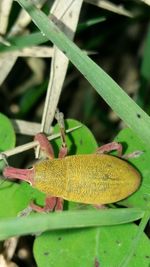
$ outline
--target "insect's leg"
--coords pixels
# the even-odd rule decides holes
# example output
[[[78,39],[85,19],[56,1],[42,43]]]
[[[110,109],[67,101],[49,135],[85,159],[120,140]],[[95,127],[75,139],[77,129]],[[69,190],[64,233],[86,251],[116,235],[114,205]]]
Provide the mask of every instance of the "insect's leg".
[[[137,151],[139,150],[135,151],[131,153],[123,155],[122,158],[127,159],[133,158],[137,158],[142,154],[145,152],[141,151]]]
[[[96,204],[92,206],[97,209],[102,209],[106,208],[106,205],[102,204]]]
[[[37,135],[36,133],[35,140],[38,141],[41,149],[46,155],[49,159],[53,159],[54,157],[54,153],[52,145],[51,145],[46,136],[44,133],[38,133]]]
[[[62,144],[59,152],[58,158],[64,158],[67,154],[68,150],[66,142],[65,128],[64,123],[64,117],[63,113],[59,112],[59,111],[57,108],[55,115],[55,117],[58,123],[60,129],[61,139]]]
[[[45,199],[45,203],[44,207],[41,207],[35,204],[34,203],[33,201],[30,205],[30,206],[32,210],[39,212],[46,212],[53,211],[56,205],[57,199],[56,197],[47,196]]]
[[[144,151],[135,151],[131,153],[124,155],[122,155],[122,146],[121,144],[116,142],[111,142],[113,143],[109,143],[102,146],[98,148],[97,148],[96,152],[97,154],[101,154],[115,150],[117,150],[118,154],[118,157],[125,158],[123,159],[135,158],[139,157],[143,152]]]
[[[122,157],[122,145],[119,143],[115,142],[111,142],[111,143],[106,144],[98,148],[97,148],[96,152],[97,154],[101,154],[115,150],[117,150],[118,154],[118,157]]]
[[[55,211],[62,211],[63,210],[63,206],[64,202],[63,198],[58,197],[56,202]]]
[[[58,207],[59,208],[54,208],[57,207],[57,199],[58,199],[57,197],[47,196],[46,195],[45,201],[45,205],[42,207],[34,203],[34,201],[31,202],[28,207],[23,210],[19,213],[19,217],[27,216],[28,215],[33,211],[40,212],[38,213],[45,212],[49,212],[55,210],[61,210],[64,208],[62,207],[61,209]]]
[[[63,199],[55,197],[48,196],[47,195],[45,199],[45,203],[44,207],[42,207],[38,205],[37,205],[33,202],[30,203],[29,207],[31,210],[32,212],[32,210],[38,212],[49,212],[54,210],[57,211],[62,211],[63,209]]]
[[[35,204],[34,203],[33,201],[30,205],[30,206],[32,210],[39,212],[47,212],[55,210],[56,211],[62,211],[63,209],[63,200],[64,199],[55,197],[47,196],[45,200],[45,204],[44,207],[41,207]]]
[[[43,212],[46,212],[53,211],[56,205],[56,201],[57,199],[58,198],[54,197],[47,196],[45,199],[45,206],[43,207],[37,205],[33,202],[31,202],[29,206],[23,210],[18,214],[19,217],[23,217],[28,216],[32,211],[41,212],[39,213]]]

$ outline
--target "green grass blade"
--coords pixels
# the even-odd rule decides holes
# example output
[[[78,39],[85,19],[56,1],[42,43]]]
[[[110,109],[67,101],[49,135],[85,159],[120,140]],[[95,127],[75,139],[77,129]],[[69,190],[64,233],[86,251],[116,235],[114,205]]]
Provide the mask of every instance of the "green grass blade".
[[[126,94],[116,82],[112,79],[97,65],[84,53],[70,40],[58,28],[43,12],[39,10],[34,6],[30,0],[17,0],[22,7],[28,12],[34,22],[43,34],[55,44],[71,61],[80,71],[91,84],[95,89],[105,100],[118,115],[129,127],[133,129],[136,134],[150,147],[149,139],[150,141],[150,119],[148,115]]]
[[[5,52],[17,51],[19,49],[26,48],[24,47],[29,47],[34,45],[38,45],[44,43],[48,41],[48,39],[39,32],[35,32],[24,36],[16,36],[12,37],[9,39],[8,40],[11,44],[11,46],[7,46],[0,44],[0,53]]]
[[[149,81],[150,79],[150,70],[149,72],[150,68],[150,27],[149,27],[146,38],[145,43],[144,53],[141,67],[141,75],[145,80]]]
[[[49,230],[64,229],[74,228],[91,227],[105,225],[112,225],[126,223],[139,219],[144,216],[144,212],[142,209],[132,208],[127,209],[121,208],[123,209],[112,209],[94,210],[70,211],[58,212],[47,214],[34,214],[28,217],[18,218],[2,219],[0,222],[0,240],[3,240],[12,236],[15,236],[36,233],[41,232]]]
[[[77,30],[79,32],[87,28],[88,27],[92,26],[101,22],[105,21],[107,19],[104,17],[96,17],[98,18],[93,18],[88,20],[84,22],[79,24]]]

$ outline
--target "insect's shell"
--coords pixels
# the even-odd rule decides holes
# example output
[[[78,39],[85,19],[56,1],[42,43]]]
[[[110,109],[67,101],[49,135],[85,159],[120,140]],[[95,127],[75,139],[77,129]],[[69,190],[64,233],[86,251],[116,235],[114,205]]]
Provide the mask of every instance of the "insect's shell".
[[[51,196],[55,196],[62,197],[67,200],[79,202],[83,203],[96,204],[101,204],[112,203],[120,200],[125,198],[131,194],[136,191],[140,184],[141,179],[140,175],[135,168],[125,161],[119,158],[113,156],[107,155],[99,155],[94,154],[90,155],[83,155],[67,156],[66,158],[62,159],[45,160],[35,165],[35,187]]]

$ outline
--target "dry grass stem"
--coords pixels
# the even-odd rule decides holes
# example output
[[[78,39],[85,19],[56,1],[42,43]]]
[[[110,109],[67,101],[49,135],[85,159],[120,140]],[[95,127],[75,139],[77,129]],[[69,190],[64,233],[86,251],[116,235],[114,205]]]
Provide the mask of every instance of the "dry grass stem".
[[[59,49],[54,46],[54,55],[52,59],[51,67],[50,72],[50,79],[48,87],[46,99],[44,109],[42,121],[41,130],[43,132],[49,133],[49,128],[53,120],[56,108],[57,107],[62,88],[63,84],[65,78],[69,60],[68,59]],[[76,30],[82,2],[81,0],[68,0],[67,2],[64,0],[56,0],[53,5],[51,10],[52,18],[53,19],[59,20],[60,27],[65,33],[69,38],[73,39],[75,30]]]
[[[2,84],[11,70],[15,63],[17,59],[17,57],[11,53],[12,54],[9,54],[5,56],[1,55],[0,58],[0,85]]]
[[[31,122],[20,120],[11,120],[12,123],[16,133],[19,134],[27,135],[31,136],[35,136],[36,134],[40,132],[40,127],[41,127],[40,123]],[[52,133],[53,128],[51,126],[50,133]]]
[[[148,5],[150,5],[150,0],[140,0],[143,2]]]
[[[19,146],[10,150],[5,151],[1,153],[0,154],[0,160],[3,160],[5,154],[6,157],[14,156],[12,155],[18,154],[33,148],[39,145],[38,141],[33,141],[31,142],[30,142],[26,144]],[[56,134],[55,134],[48,136],[48,139],[49,141],[60,137],[60,133]],[[73,128],[69,129],[66,130],[66,134],[78,129],[83,126],[81,125],[77,126]]]
[[[5,250],[4,252],[7,260],[10,261],[14,255],[16,248],[18,244],[18,239],[17,237],[14,237],[10,238],[6,240],[5,239],[4,246]]]
[[[15,55],[13,52],[11,53],[3,55],[0,56],[0,85],[3,83],[6,78],[13,67],[18,57],[16,53]],[[10,30],[7,36],[8,37],[24,33],[24,30],[27,25],[31,22],[31,17],[28,15],[26,11],[22,10],[21,10],[15,23]],[[2,24],[4,19],[2,16],[2,12],[4,8],[7,10],[7,20],[9,19],[10,9],[10,5],[12,4],[12,0],[0,0],[0,30],[3,31],[4,31]],[[36,1],[38,8],[42,7],[46,0],[39,0],[41,1]],[[6,20],[6,15],[5,16],[5,22]],[[6,14],[6,12],[5,10],[4,14]],[[7,23],[8,25],[8,20]],[[9,4],[9,8],[8,6]]]
[[[45,46],[31,46],[33,47],[21,49],[16,51],[10,52],[5,52],[4,51],[3,56],[8,56],[9,54],[9,56],[13,55],[17,57],[32,57],[49,58],[53,56],[53,50],[55,49]]]
[[[6,46],[11,46],[10,42],[7,41],[4,37],[0,36],[0,43]]]
[[[122,5],[117,5],[106,0],[83,0],[86,2],[97,6],[103,9],[105,9],[112,12],[116,13],[120,15],[123,15],[129,17],[133,17],[133,14],[125,9]]]
[[[0,3],[0,34],[3,35],[5,34],[7,29],[9,18],[10,11],[12,6],[13,0],[1,0]]]

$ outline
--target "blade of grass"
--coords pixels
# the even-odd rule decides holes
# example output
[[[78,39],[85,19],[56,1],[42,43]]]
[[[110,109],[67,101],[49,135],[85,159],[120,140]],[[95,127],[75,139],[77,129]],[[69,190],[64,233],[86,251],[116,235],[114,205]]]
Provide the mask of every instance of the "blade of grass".
[[[80,71],[96,90],[120,117],[150,148],[150,142],[149,144],[150,136],[150,119],[148,115],[125,93],[117,83],[94,62],[84,53],[70,40],[66,37],[64,33],[60,31],[58,27],[50,20],[48,18],[43,12],[39,10],[33,5],[31,1],[17,0],[20,5],[31,15],[32,19],[37,26],[41,31],[44,34],[63,52]]]
[[[21,34],[29,23],[31,22],[31,17],[27,14],[28,13],[24,11],[26,10],[20,10],[20,11],[17,17],[15,22],[11,28],[10,29],[9,34],[8,32],[8,37],[11,37],[12,36]],[[47,0],[39,0],[41,1],[36,1],[34,2],[36,6],[38,9],[42,8],[42,7],[46,1]]]
[[[35,32],[24,36],[14,36],[10,38],[7,39],[7,41],[12,45],[8,47],[9,46],[0,45],[0,53],[4,52],[17,51],[19,50],[17,49],[23,49],[23,48],[32,46],[37,45],[44,43],[48,41],[48,38],[44,36],[39,32]]]
[[[150,26],[147,32],[147,35],[145,39],[145,44],[143,57],[141,67],[141,75],[145,80],[149,81],[150,79],[150,71],[149,73],[150,67],[150,48],[149,50],[150,46]]]
[[[105,0],[86,0],[84,1],[93,5],[95,5],[103,9],[116,13],[120,15],[123,15],[129,17],[133,17],[132,13],[124,8],[123,6],[119,4],[117,5],[109,1]]]
[[[31,234],[45,231],[50,230],[62,229],[75,228],[90,227],[94,227],[108,225],[113,225],[131,222],[140,218],[144,216],[144,211],[140,209],[134,208],[130,208],[126,209],[122,208],[123,209],[107,209],[99,211],[95,210],[81,211],[74,211],[70,212],[66,211],[58,213],[57,212],[48,214],[35,214],[28,216],[30,217],[4,219],[0,221],[0,240],[3,240],[12,236],[16,236],[20,235]]]
[[[98,18],[93,18],[86,21],[82,23],[80,23],[77,29],[77,32],[81,32],[83,30],[87,29],[87,27],[90,27],[96,24],[100,23],[107,20],[106,19],[105,17],[96,17]]]

